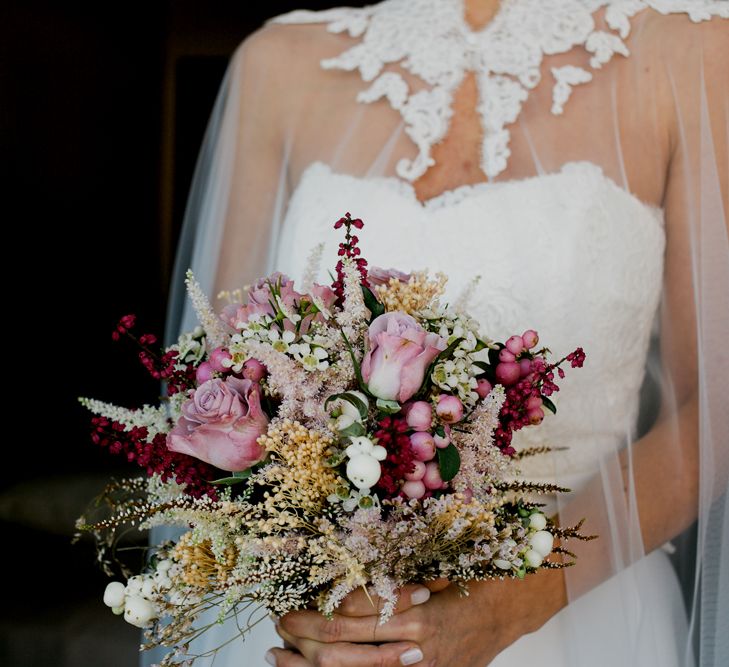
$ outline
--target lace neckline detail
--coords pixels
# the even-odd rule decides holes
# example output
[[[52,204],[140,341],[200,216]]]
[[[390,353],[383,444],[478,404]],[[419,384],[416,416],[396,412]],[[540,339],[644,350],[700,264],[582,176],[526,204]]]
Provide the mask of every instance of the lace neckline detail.
[[[610,189],[614,196],[624,197],[639,209],[643,211],[663,229],[664,223],[664,209],[642,200],[633,193],[617,184],[614,180],[607,176],[599,165],[589,161],[566,162],[559,171],[534,175],[526,178],[461,185],[424,201],[419,200],[412,184],[393,176],[359,177],[333,170],[329,164],[319,161],[310,164],[301,176],[300,184],[314,173],[321,172],[333,177],[355,181],[364,181],[379,184],[406,199],[424,211],[435,211],[460,204],[463,200],[508,188],[540,183],[548,179],[558,179],[567,177],[580,178],[594,183],[598,182]]]
[[[276,24],[325,23],[331,33],[347,33],[361,41],[338,56],[321,61],[323,69],[358,70],[363,81],[371,85],[357,95],[358,102],[370,103],[383,98],[403,117],[405,130],[419,151],[414,159],[401,159],[395,168],[398,176],[413,183],[434,163],[430,149],[446,136],[452,114],[453,95],[467,72],[475,72],[479,95],[478,110],[482,124],[481,169],[489,179],[505,171],[510,153],[510,124],[516,120],[530,91],[540,83],[540,68],[544,55],[565,53],[580,45],[591,55],[589,67],[598,70],[616,54],[629,56],[625,40],[631,31],[630,18],[647,7],[664,14],[685,12],[694,23],[717,16],[729,18],[729,3],[725,0],[503,0],[496,16],[483,29],[473,31],[464,18],[464,0],[385,0],[365,8],[342,8],[320,11],[299,10],[273,19]],[[592,71],[575,65],[552,67],[553,89],[551,113],[561,115],[574,86],[591,81]],[[428,87],[413,93],[400,73],[384,70],[386,65],[395,64],[421,79]],[[597,29],[592,15],[603,6],[610,32]]]

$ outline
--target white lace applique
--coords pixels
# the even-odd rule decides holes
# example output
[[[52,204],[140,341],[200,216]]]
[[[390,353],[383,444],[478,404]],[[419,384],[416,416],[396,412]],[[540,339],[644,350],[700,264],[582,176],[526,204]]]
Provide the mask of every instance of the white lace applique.
[[[481,169],[490,179],[505,170],[510,153],[508,125],[516,120],[529,93],[540,81],[540,68],[544,55],[565,53],[580,45],[591,55],[590,68],[599,69],[616,54],[630,55],[624,40],[630,34],[630,18],[648,6],[663,14],[686,12],[695,23],[716,16],[729,18],[729,0],[503,0],[498,14],[480,31],[471,30],[464,17],[463,0],[385,0],[364,8],[341,8],[317,12],[300,10],[275,18],[276,23],[327,23],[329,31],[362,38],[359,43],[338,56],[321,62],[323,69],[359,70],[362,79],[372,85],[359,93],[357,100],[366,104],[384,98],[402,115],[406,131],[419,150],[415,159],[402,159],[396,167],[399,177],[415,182],[434,162],[430,149],[446,136],[452,114],[452,96],[468,71],[477,72],[480,112],[484,133],[481,155]],[[552,113],[561,114],[574,86],[591,81],[592,72],[574,65],[551,69],[554,80]],[[429,88],[413,93],[400,73],[383,71],[386,65],[395,63],[427,84]],[[596,30],[593,13],[606,6],[605,21],[614,32]]]

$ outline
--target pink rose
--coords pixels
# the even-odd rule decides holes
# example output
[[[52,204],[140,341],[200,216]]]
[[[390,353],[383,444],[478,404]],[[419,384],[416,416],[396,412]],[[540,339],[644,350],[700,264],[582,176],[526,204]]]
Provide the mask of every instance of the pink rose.
[[[374,319],[368,328],[369,348],[362,362],[361,368],[363,377],[371,393],[379,398],[404,402],[411,398],[421,386],[428,366],[447,345],[446,341],[437,334],[426,332],[414,318],[407,314],[398,311],[383,314]]]
[[[240,328],[237,323],[246,323],[263,315],[274,316],[274,312],[269,303],[264,304],[248,303],[244,305],[238,304],[230,304],[224,307],[221,316],[222,320],[231,327],[235,329]]]
[[[281,300],[288,309],[296,310],[302,295],[294,289],[294,281],[278,271],[261,280],[249,289],[247,303],[243,305],[237,304],[226,306],[223,310],[222,317],[225,322],[234,328],[238,328],[236,323],[247,322],[257,316],[263,315],[274,316],[275,312],[271,305],[274,300],[271,288],[272,284],[280,295]]]
[[[411,274],[402,272],[392,268],[388,269],[384,269],[379,267],[370,267],[368,270],[368,280],[372,286],[387,284],[389,284],[391,278],[395,277],[398,281],[406,283],[410,280]]]
[[[265,451],[257,442],[258,437],[266,432],[269,419],[260,406],[260,387],[250,380],[228,377],[225,381],[218,379],[209,380],[198,387],[193,397],[182,406],[183,415],[167,437],[167,447],[172,451],[190,455],[223,470],[242,471],[263,459]]]
[[[337,295],[330,287],[314,283],[311,289],[311,295],[324,305],[330,311],[337,299]]]
[[[312,301],[315,297],[317,302],[331,313],[333,307],[337,299],[337,295],[330,287],[314,283],[310,291],[311,293],[309,297]],[[312,321],[321,323],[325,323],[325,318],[322,312],[317,312],[314,316],[310,315],[303,319],[300,329],[301,333],[306,333]]]

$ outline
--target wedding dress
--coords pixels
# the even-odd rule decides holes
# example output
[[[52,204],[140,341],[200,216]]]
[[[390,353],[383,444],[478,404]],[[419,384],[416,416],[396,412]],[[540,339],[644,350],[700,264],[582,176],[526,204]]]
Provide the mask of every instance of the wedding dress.
[[[590,559],[581,559],[566,577],[571,603],[536,632],[522,637],[490,663],[499,667],[536,663],[543,667],[574,665],[720,665],[729,654],[721,623],[727,622],[727,420],[719,406],[726,356],[704,357],[728,330],[725,291],[716,287],[729,273],[729,247],[726,236],[726,147],[717,145],[714,98],[727,99],[727,80],[720,92],[706,55],[729,64],[719,46],[729,33],[729,2],[702,0],[504,0],[497,15],[479,31],[465,23],[462,0],[387,0],[368,8],[293,13],[278,18],[246,42],[236,56],[214,114],[193,189],[177,267],[191,266],[210,291],[241,285],[274,268],[302,281],[311,251],[320,245],[322,268],[335,265],[338,237],[330,227],[346,210],[366,221],[359,238],[363,253],[371,265],[445,272],[450,277],[445,299],[451,303],[468,294],[468,309],[489,336],[501,340],[532,327],[557,356],[583,345],[589,357],[584,369],[571,375],[555,399],[559,410],[539,428],[518,433],[519,448],[548,443],[566,450],[523,461],[524,476],[566,484],[575,492],[589,487],[600,502],[578,508],[569,499],[549,505],[566,524],[587,516],[587,530],[600,536],[604,572],[593,582]],[[698,438],[701,486],[691,518],[700,518],[691,589],[682,591],[667,546],[650,551],[643,543],[638,517],[635,443],[664,419],[670,424],[660,455],[691,467],[681,444],[682,376],[665,357],[681,349],[703,389]],[[422,197],[417,183],[438,161],[436,153],[463,112],[457,95],[472,71],[483,138],[477,154],[481,179],[461,178],[469,155],[456,153],[454,174],[434,196]],[[244,640],[227,645],[214,660],[217,667],[260,666],[267,648],[281,643],[267,618]],[[661,108],[668,104],[682,140],[667,178]],[[228,640],[237,631],[229,624],[213,628],[191,652],[202,652]],[[192,324],[173,292],[170,330]],[[682,307],[696,310],[687,330],[675,323]],[[692,282],[689,297],[673,283],[678,274]],[[654,401],[661,401],[663,418],[651,414]]]

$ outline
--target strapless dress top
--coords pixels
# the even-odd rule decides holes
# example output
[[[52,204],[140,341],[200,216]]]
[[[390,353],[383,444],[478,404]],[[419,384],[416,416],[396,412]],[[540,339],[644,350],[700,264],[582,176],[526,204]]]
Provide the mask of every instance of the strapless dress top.
[[[518,447],[542,444],[569,448],[562,453],[525,460],[521,469],[531,478],[572,480],[573,486],[597,470],[601,457],[618,449],[635,428],[641,385],[661,291],[665,237],[662,211],[643,202],[604,175],[600,167],[590,162],[566,163],[559,172],[518,180],[464,186],[420,203],[411,184],[394,177],[361,178],[332,171],[326,164],[315,162],[305,170],[291,198],[282,228],[274,266],[296,279],[302,279],[310,251],[316,244],[324,243],[321,283],[329,280],[324,271],[336,263],[339,235],[332,230],[332,223],[347,211],[366,222],[359,239],[362,252],[371,265],[408,271],[422,269],[447,273],[450,280],[443,300],[453,302],[477,274],[481,276],[469,302],[468,312],[481,323],[483,334],[499,341],[533,327],[558,359],[581,345],[588,355],[584,368],[570,372],[555,400],[557,415],[548,414],[542,426],[517,432],[514,443]]]

